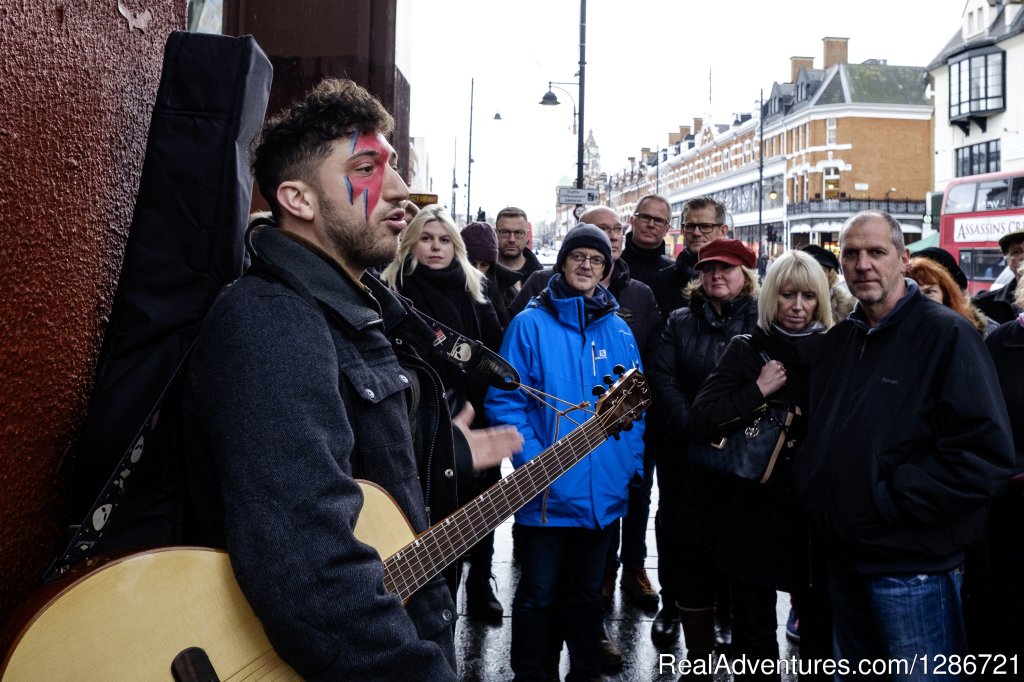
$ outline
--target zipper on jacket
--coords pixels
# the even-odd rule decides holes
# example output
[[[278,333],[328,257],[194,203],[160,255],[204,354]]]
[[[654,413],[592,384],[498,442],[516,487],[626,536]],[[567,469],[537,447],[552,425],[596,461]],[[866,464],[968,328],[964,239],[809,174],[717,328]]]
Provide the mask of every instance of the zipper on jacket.
[[[595,377],[597,376],[596,367],[596,342],[592,341],[591,345],[592,355],[592,364],[593,376]]]
[[[865,335],[862,341],[860,349],[858,356],[858,362],[862,361],[866,347],[867,341],[867,335]]]

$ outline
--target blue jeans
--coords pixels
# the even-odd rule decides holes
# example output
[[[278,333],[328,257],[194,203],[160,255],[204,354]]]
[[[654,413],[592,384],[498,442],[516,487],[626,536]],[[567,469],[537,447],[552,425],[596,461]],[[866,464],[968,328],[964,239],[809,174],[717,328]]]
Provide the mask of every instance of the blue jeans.
[[[920,680],[959,679],[956,675],[937,675],[932,672],[938,654],[941,660],[952,655],[962,656],[968,653],[960,597],[962,573],[960,568],[920,575],[874,576],[860,576],[832,563],[828,579],[834,622],[834,654],[837,659],[847,659],[853,667],[861,660],[872,661],[898,659],[906,664],[883,678],[903,681]],[[928,667],[923,663],[922,656],[928,656]],[[910,662],[915,662],[913,670],[909,670]]]
[[[602,595],[601,590],[607,549],[612,537],[612,526],[601,529],[544,527],[517,525],[517,541],[520,547],[520,577],[513,603],[512,620],[511,664],[516,680],[549,680],[548,661],[549,638],[551,630],[562,633],[569,649],[570,672],[566,680],[585,680],[600,677],[600,656],[599,643],[603,630]],[[557,609],[552,608],[557,599]]]

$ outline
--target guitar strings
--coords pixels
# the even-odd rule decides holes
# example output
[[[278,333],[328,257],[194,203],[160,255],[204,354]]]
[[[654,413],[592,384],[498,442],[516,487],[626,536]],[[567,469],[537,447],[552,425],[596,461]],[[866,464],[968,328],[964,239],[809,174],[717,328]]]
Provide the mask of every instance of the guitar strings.
[[[550,448],[556,453],[554,457],[533,459],[465,505],[457,512],[439,523],[391,557],[385,563],[385,586],[404,600],[436,572],[438,565],[447,565],[490,530],[496,522],[504,519],[535,496],[607,438],[603,428],[613,419],[610,413],[599,414],[584,407],[530,387],[522,387],[526,393],[545,406],[555,410],[541,395],[570,406],[566,411],[557,413],[573,423],[589,427],[574,429],[564,438],[555,442]],[[598,417],[579,424],[566,414],[574,409],[580,409]],[[424,535],[441,531],[441,538],[438,542],[424,543]],[[587,445],[582,454],[576,454],[579,445]],[[519,486],[521,479],[528,479],[530,486]],[[635,413],[640,406],[635,406],[627,414]],[[412,552],[406,561],[400,561]],[[624,393],[629,394],[635,387]]]
[[[606,438],[602,430],[592,436],[590,428],[574,430],[560,442],[556,442],[552,447],[557,454],[548,461],[536,458],[524,465],[484,493],[468,503],[457,514],[458,520],[447,519],[439,524],[445,531],[442,538],[448,542],[437,542],[435,548],[422,544],[419,538],[386,561],[385,583],[392,582],[392,590],[404,600],[414,592],[421,583],[436,573],[436,567],[442,559],[446,565],[467,548],[461,543],[455,544],[452,539],[471,539],[470,546],[487,532],[494,521],[503,519],[550,484],[552,472],[563,473]],[[528,479],[532,489],[514,489],[515,495],[509,496],[510,489],[521,479]],[[483,508],[484,503],[495,504],[504,503],[505,508],[488,515]],[[610,418],[601,417],[586,423],[601,426]],[[414,552],[403,569],[397,563],[410,552]],[[588,446],[581,454],[577,454],[577,447],[584,444]],[[501,497],[494,501],[495,492]]]

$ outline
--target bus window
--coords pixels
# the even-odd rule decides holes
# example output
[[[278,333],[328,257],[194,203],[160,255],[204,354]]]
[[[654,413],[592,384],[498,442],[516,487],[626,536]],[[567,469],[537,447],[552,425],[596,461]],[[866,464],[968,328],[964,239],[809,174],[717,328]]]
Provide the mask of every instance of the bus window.
[[[975,199],[977,186],[976,183],[967,183],[951,186],[948,190],[945,213],[964,213],[974,211]]]
[[[978,187],[977,210],[995,210],[1007,208],[1008,202],[1008,182],[1004,179],[990,180],[979,183]]]
[[[1001,251],[992,249],[975,249],[974,265],[976,273],[975,279],[983,281],[994,281],[1005,267],[1005,259]]]
[[[976,249],[961,249],[959,255],[960,266],[970,281],[977,281],[990,282],[995,280],[1005,267],[1005,258],[999,249],[978,248]]]
[[[1013,207],[1024,207],[1024,177],[1013,178],[1010,199],[1010,205]]]

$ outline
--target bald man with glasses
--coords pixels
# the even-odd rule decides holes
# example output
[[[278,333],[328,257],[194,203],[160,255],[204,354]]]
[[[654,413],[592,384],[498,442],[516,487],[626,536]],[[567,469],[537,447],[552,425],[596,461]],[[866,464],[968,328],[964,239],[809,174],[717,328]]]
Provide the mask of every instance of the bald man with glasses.
[[[671,209],[667,199],[658,195],[647,195],[638,202],[636,210],[630,218],[630,232],[626,235],[622,258],[629,266],[631,275],[634,279],[649,285],[656,273],[672,266],[673,260],[666,255],[665,237],[669,228],[671,216]]]

